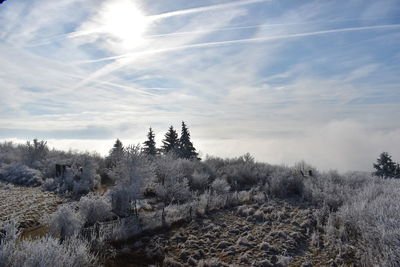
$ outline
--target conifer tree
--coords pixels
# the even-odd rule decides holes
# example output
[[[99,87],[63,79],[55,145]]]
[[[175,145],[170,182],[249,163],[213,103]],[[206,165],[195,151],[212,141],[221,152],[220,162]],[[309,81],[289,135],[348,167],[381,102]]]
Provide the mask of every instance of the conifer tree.
[[[396,175],[396,163],[392,161],[391,156],[386,152],[382,152],[384,153],[381,153],[378,159],[376,165],[374,162],[373,166],[376,170],[373,174],[378,176],[382,178],[386,178],[395,177]]]
[[[190,134],[185,122],[182,121],[182,125],[180,141],[180,157],[188,159],[198,159],[198,153],[197,153],[195,148],[194,148],[193,144],[190,139]]]
[[[165,139],[162,142],[163,144],[161,149],[164,154],[171,152],[176,153],[178,152],[179,146],[179,142],[178,135],[173,126],[170,126],[168,131],[165,135]]]
[[[155,156],[157,153],[155,138],[155,135],[151,127],[149,129],[148,135],[147,133],[148,140],[144,142],[144,145],[143,152],[148,155]]]
[[[122,142],[118,139],[117,139],[112,149],[110,150],[109,155],[106,160],[106,163],[108,168],[112,168],[116,166],[118,162],[119,162],[122,160],[124,153],[124,148]]]

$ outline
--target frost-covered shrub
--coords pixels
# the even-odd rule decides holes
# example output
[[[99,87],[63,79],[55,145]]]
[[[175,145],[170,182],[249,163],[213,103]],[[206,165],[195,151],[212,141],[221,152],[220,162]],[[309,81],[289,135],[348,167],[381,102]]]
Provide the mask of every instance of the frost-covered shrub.
[[[233,190],[240,190],[249,189],[253,186],[260,184],[264,184],[273,171],[274,167],[268,164],[255,162],[254,158],[248,154],[244,155],[234,159],[222,159],[211,157],[207,157],[204,164],[208,165],[215,177],[225,177],[229,184]]]
[[[206,191],[198,197],[198,201],[196,211],[197,214],[201,216],[205,214],[209,211],[210,207],[210,201],[211,195],[209,191]]]
[[[389,179],[387,180],[374,180],[356,192],[355,190],[351,199],[347,200],[345,204],[340,208],[337,214],[337,219],[341,221],[337,225],[340,234],[339,238],[345,241],[357,242],[363,246],[364,255],[362,257],[365,265],[397,266],[400,261],[400,215],[399,211],[400,195],[400,182],[396,179]]]
[[[133,204],[133,209],[136,213],[136,202],[143,197],[145,189],[148,189],[150,184],[154,183],[155,177],[155,168],[153,163],[148,156],[142,154],[139,146],[130,146],[125,149],[123,157],[116,167],[110,172],[110,176],[116,181],[116,185],[113,190],[111,196],[113,208],[117,213],[125,214],[131,207]],[[155,190],[153,186],[151,190]]]
[[[72,192],[73,196],[78,197],[79,197],[88,193],[97,187],[100,183],[100,176],[97,172],[98,166],[96,162],[89,157],[85,157],[83,164],[77,175],[74,176],[74,182]]]
[[[185,177],[181,180],[171,177],[167,177],[169,178],[164,181],[164,184],[158,184],[156,191],[157,197],[165,203],[167,204],[172,203],[183,203],[189,201],[192,196],[192,192],[191,194],[188,181]]]
[[[202,172],[195,170],[189,182],[190,188],[197,191],[204,192],[208,186],[210,176],[208,173]]]
[[[39,139],[34,139],[32,143],[28,140],[25,146],[21,145],[21,149],[23,152],[24,163],[31,167],[38,169],[42,169],[43,165],[43,163],[45,160],[48,154],[49,150],[47,146],[47,142],[42,140],[42,141],[37,140]]]
[[[376,179],[365,173],[355,172],[341,174],[331,171],[305,180],[306,199],[321,207],[314,214],[318,227],[325,230],[327,241],[336,243],[340,248],[355,244],[362,250],[361,261],[364,266],[397,266],[400,261],[400,234],[400,223],[399,205],[400,201],[400,181],[395,179],[383,180]],[[321,233],[315,232],[313,240],[317,246],[320,241]]]
[[[14,218],[4,222],[1,224],[0,225],[1,232],[0,233],[0,244],[14,240],[15,240],[19,237],[21,233],[18,228],[18,223],[16,219]],[[0,261],[1,263],[1,259]]]
[[[0,267],[19,267],[42,266],[78,267],[83,266],[95,266],[97,261],[96,256],[90,252],[90,247],[88,243],[74,236],[60,243],[59,240],[51,236],[46,236],[42,238],[32,240],[10,241],[0,245]]]
[[[2,163],[9,164],[14,163],[23,161],[22,160],[22,155],[21,150],[17,145],[13,143],[8,141],[4,141],[3,143],[0,143],[0,166]]]
[[[19,185],[30,186],[37,186],[41,185],[43,181],[41,172],[37,170],[30,168],[25,165],[21,163],[14,163],[10,164],[5,164],[1,166],[0,171],[0,180],[11,183]]]
[[[269,193],[274,196],[279,197],[285,197],[302,196],[304,191],[303,179],[300,174],[295,174],[292,169],[287,168],[283,168],[277,171],[276,171],[271,175],[269,183]]]
[[[180,180],[191,174],[187,169],[185,170],[181,167],[183,167],[182,161],[187,161],[189,160],[177,159],[169,154],[167,155],[156,159],[154,163],[155,163],[155,172],[157,179],[158,184],[163,184],[166,180],[174,178]]]
[[[217,210],[225,208],[227,205],[228,194],[217,194],[213,193],[210,195],[209,210]]]
[[[109,191],[109,196],[111,200],[111,203],[112,211],[116,214],[121,217],[124,217],[128,215],[131,208],[131,200],[130,193],[128,189],[121,186],[116,186]]]
[[[177,202],[182,202],[188,200],[190,197],[190,191],[188,179],[184,176],[191,175],[189,171],[182,167],[187,163],[182,163],[190,160],[179,159],[175,159],[170,156],[167,156],[156,161],[156,170],[157,184],[155,190],[157,197],[165,203],[168,204],[174,201]]]
[[[230,191],[230,187],[226,180],[222,178],[218,178],[212,182],[211,187],[211,188],[216,195],[223,195],[229,192]]]
[[[78,207],[80,216],[86,225],[92,225],[97,222],[105,220],[112,217],[111,206],[110,199],[107,197],[94,194],[88,194],[80,199],[78,203]]]
[[[304,197],[313,203],[319,206],[327,206],[332,211],[336,211],[354,195],[354,192],[358,191],[375,180],[370,174],[355,172],[350,172],[342,175],[335,171],[329,171],[329,172],[321,174],[311,179],[307,179],[304,181],[305,189]]]
[[[169,224],[180,221],[184,219],[191,218],[189,217],[194,216],[194,208],[195,204],[193,203],[186,203],[188,204],[179,205],[171,204],[165,207],[166,221]]]
[[[84,223],[84,222],[80,216],[71,205],[63,205],[58,208],[58,210],[52,214],[48,215],[44,218],[44,223],[48,225],[52,234],[55,236],[59,236],[61,240],[63,240],[76,234],[80,231]]]

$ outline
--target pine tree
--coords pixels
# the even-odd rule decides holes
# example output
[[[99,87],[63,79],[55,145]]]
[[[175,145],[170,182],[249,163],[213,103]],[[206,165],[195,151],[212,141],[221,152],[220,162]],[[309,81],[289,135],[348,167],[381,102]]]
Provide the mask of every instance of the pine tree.
[[[124,154],[124,148],[122,142],[118,139],[117,139],[112,149],[110,150],[109,155],[106,160],[106,164],[108,168],[112,168],[116,166],[122,159]]]
[[[396,163],[392,161],[391,156],[386,152],[382,152],[384,153],[381,153],[378,159],[376,165],[374,162],[373,166],[376,170],[373,174],[378,176],[382,178],[386,178],[395,177],[396,175]]]
[[[395,176],[393,177],[397,178],[400,178],[400,164],[398,163],[397,162],[395,169]]]
[[[155,156],[157,153],[155,138],[155,136],[154,131],[153,133],[151,126],[149,129],[148,135],[147,133],[148,140],[144,142],[144,145],[143,152],[148,155]]]
[[[164,154],[171,152],[176,153],[178,153],[179,146],[179,142],[178,135],[173,126],[170,126],[169,130],[168,131],[165,135],[165,139],[161,142],[163,142],[162,148],[161,149]]]
[[[180,141],[180,157],[188,159],[198,159],[198,153],[197,153],[195,148],[194,148],[193,144],[190,139],[190,134],[188,129],[185,123],[182,120],[182,127]]]

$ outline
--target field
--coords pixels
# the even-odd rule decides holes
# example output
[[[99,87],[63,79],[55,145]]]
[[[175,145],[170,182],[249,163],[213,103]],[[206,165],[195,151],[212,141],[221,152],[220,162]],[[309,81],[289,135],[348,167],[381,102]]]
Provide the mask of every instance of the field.
[[[173,227],[170,231],[152,236],[145,236],[127,243],[123,247],[117,257],[108,259],[106,266],[147,266],[147,264],[164,264],[168,266],[226,266],[230,264],[236,266],[347,266],[360,264],[356,248],[349,247],[344,251],[339,252],[332,245],[325,243],[312,233],[316,223],[314,216],[315,210],[295,202],[281,201],[270,201],[262,204],[243,205],[236,208],[220,211],[194,220],[178,227]]]
[[[41,218],[46,214],[52,213],[56,210],[58,205],[62,203],[62,201],[58,196],[51,192],[42,191],[40,187],[23,187],[0,183],[0,222],[4,222],[10,219],[16,219],[21,228],[27,229],[38,225]]]

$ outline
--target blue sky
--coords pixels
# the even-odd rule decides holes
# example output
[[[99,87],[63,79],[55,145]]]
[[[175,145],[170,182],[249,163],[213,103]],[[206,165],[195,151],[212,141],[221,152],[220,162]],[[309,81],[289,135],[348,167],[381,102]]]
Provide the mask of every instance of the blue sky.
[[[400,162],[400,1],[336,1],[192,0],[106,0],[9,0],[0,5],[0,139],[20,141],[34,138],[45,139],[53,146],[63,149],[95,150],[106,154],[117,137],[125,144],[143,142],[148,128],[152,125],[159,143],[170,124],[179,129],[182,119],[189,125],[195,145],[204,154],[233,157],[248,152],[261,161],[290,165],[303,159],[321,169],[358,170],[371,170],[371,164],[381,151],[387,151]]]

